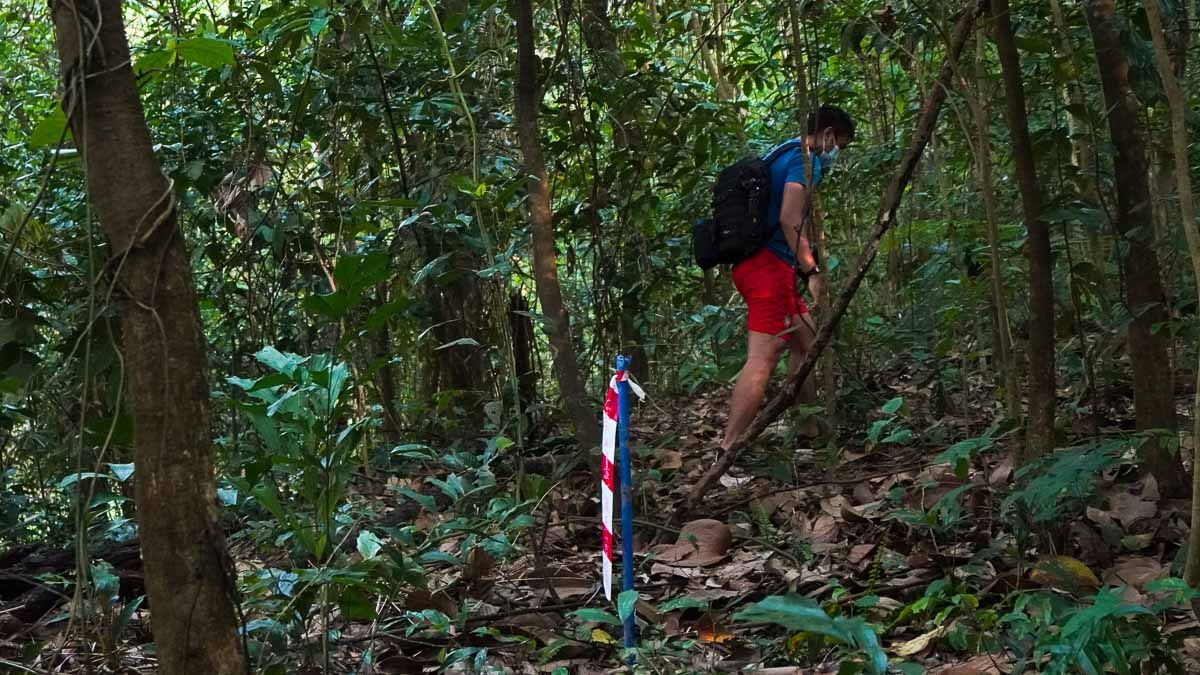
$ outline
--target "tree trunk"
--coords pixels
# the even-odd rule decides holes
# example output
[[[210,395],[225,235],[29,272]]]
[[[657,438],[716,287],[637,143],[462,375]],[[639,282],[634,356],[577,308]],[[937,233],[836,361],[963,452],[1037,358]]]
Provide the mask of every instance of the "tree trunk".
[[[177,222],[173,185],[163,174],[154,153],[133,76],[119,0],[60,0],[52,5],[69,124],[86,166],[88,191],[111,248],[110,266],[121,302],[121,331],[136,450],[136,495],[146,583],[160,672],[166,675],[200,673],[231,674],[247,672],[242,641],[238,634],[235,574],[218,521],[211,453],[209,391],[205,376],[205,348],[188,255]]]
[[[535,421],[533,414],[538,386],[538,375],[533,359],[535,348],[533,321],[529,314],[530,308],[520,290],[515,289],[510,292],[509,305],[510,332],[512,337],[514,360],[516,370],[514,374],[518,382],[519,407],[525,421],[521,426],[524,433],[528,434]]]
[[[542,94],[537,84],[538,70],[531,0],[517,0],[515,5],[517,26],[518,56],[515,108],[516,124],[528,179],[528,202],[532,231],[535,284],[545,322],[562,397],[577,440],[583,449],[590,449],[599,443],[599,427],[594,413],[589,409],[572,339],[569,317],[563,300],[557,272],[557,257],[554,226],[546,170],[541,152],[538,113]]]
[[[1085,4],[1088,22],[1094,40],[1112,141],[1118,152],[1114,162],[1117,194],[1117,228],[1125,244],[1120,252],[1125,275],[1126,305],[1134,317],[1129,329],[1128,350],[1133,373],[1134,404],[1137,426],[1140,430],[1159,429],[1174,430],[1176,426],[1171,378],[1162,372],[1168,363],[1167,332],[1154,327],[1168,320],[1157,255],[1151,237],[1153,228],[1146,154],[1147,136],[1140,114],[1140,106],[1129,84],[1129,61],[1121,45],[1119,33],[1114,23],[1114,0],[1088,0]],[[1180,496],[1188,493],[1179,458],[1174,456],[1157,440],[1149,439],[1143,449],[1150,471],[1156,477],[1164,496]]]
[[[964,94],[974,119],[977,150],[975,169],[984,206],[990,255],[992,301],[999,349],[998,359],[1005,389],[1005,405],[1008,416],[1015,420],[1021,420],[1020,379],[1013,350],[1011,329],[1002,275],[1003,263],[999,242],[997,207],[992,170],[990,119],[986,96],[977,92],[967,93],[967,85],[964,81]],[[976,40],[976,63],[979,70],[983,69],[985,61],[984,40]]]
[[[1099,205],[1100,199],[1096,186],[1095,162],[1089,136],[1081,130],[1088,123],[1078,117],[1078,110],[1088,109],[1082,84],[1078,80],[1065,86],[1066,99],[1070,106],[1068,110],[1068,127],[1072,151],[1072,162],[1079,174],[1079,191],[1090,204]],[[1049,0],[1053,20],[1060,39],[1060,47],[1071,68],[1080,68],[1076,58],[1066,20],[1060,0]],[[1103,272],[1106,258],[1101,233],[1098,228],[1088,226],[1087,231],[1089,256],[1093,265]]]
[[[1163,82],[1169,105],[1176,179],[1180,205],[1180,213],[1195,277],[1197,296],[1200,297],[1200,232],[1196,228],[1194,199],[1190,174],[1186,117],[1189,105],[1175,73],[1164,34],[1163,21],[1157,0],[1143,0],[1152,38],[1159,75]],[[1191,529],[1184,578],[1193,587],[1200,586],[1200,443],[1195,443],[1200,437],[1200,364],[1197,364],[1197,388],[1193,395],[1193,459]]]
[[[799,11],[795,3],[787,3],[788,17],[791,37],[792,41],[791,50],[795,80],[795,92],[796,118],[802,129],[804,129],[811,106],[809,100],[808,82],[801,30],[799,18]]]
[[[1053,268],[1048,224],[1042,219],[1042,207],[1028,127],[1024,91],[1021,79],[1020,62],[1013,35],[1008,0],[994,0],[992,4],[993,27],[1005,89],[1006,116],[1010,132],[1016,178],[1020,189],[1023,215],[1028,233],[1027,251],[1029,262],[1030,312],[1028,354],[1028,413],[1026,445],[1017,451],[1018,465],[1053,449],[1056,394],[1055,371]]]

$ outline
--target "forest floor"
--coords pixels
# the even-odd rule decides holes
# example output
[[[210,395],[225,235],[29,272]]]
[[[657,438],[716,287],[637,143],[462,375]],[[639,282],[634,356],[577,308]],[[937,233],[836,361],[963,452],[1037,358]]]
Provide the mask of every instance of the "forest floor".
[[[714,460],[728,392],[714,391],[683,400],[647,400],[634,415],[630,434],[636,453],[636,556],[641,668],[648,672],[709,672],[810,673],[839,672],[839,663],[862,657],[816,635],[734,617],[769,595],[795,594],[815,601],[832,615],[861,617],[875,626],[885,653],[910,671],[962,675],[1010,672],[1044,640],[1035,626],[1014,632],[1021,594],[1041,590],[1092,608],[1099,589],[1118,586],[1123,606],[1153,608],[1156,634],[1190,672],[1200,672],[1200,626],[1178,603],[1165,608],[1162,580],[1180,574],[1180,549],[1188,530],[1188,501],[1162,498],[1153,479],[1135,475],[1119,456],[1090,475],[1070,474],[1060,480],[1090,482],[1079,501],[1053,513],[1049,523],[1013,510],[1012,436],[992,433],[977,421],[994,417],[993,410],[961,410],[932,417],[929,393],[893,388],[906,399],[893,421],[814,449],[792,442],[788,420],[773,426],[715,490],[682,534],[669,525],[672,511]],[[599,489],[589,457],[544,495],[515,557],[497,561],[479,547],[458,564],[425,564],[428,590],[374,598],[374,620],[350,621],[336,611],[328,618],[335,637],[323,646],[319,619],[311,620],[306,640],[274,644],[275,656],[287,653],[286,665],[266,672],[341,673],[471,672],[484,664],[513,673],[596,673],[620,671],[620,626],[609,623],[616,611],[599,590]],[[134,612],[127,630],[112,645],[94,637],[67,640],[62,613],[0,643],[2,672],[153,672],[144,608]],[[358,482],[359,496],[383,522],[411,521],[426,531],[454,517],[453,508],[416,511],[398,488],[422,489],[428,476],[375,476]],[[233,536],[233,553],[242,574],[288,565],[260,546]],[[412,614],[436,609],[452,622],[438,631],[408,629]],[[929,444],[930,433],[904,433],[906,428],[941,428],[950,443]],[[1059,635],[1074,615],[1064,615],[1043,629]],[[441,542],[448,561],[466,533]],[[471,655],[447,668],[443,662],[451,653]],[[619,544],[613,581],[620,585]]]

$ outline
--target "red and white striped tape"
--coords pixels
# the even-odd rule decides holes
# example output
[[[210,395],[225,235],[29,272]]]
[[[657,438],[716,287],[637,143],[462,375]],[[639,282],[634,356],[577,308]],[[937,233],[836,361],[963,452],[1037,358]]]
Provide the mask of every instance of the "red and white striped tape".
[[[615,457],[618,428],[618,381],[627,380],[631,390],[641,399],[645,396],[644,391],[630,379],[626,379],[626,371],[618,371],[610,381],[606,394],[602,418],[601,498],[602,514],[602,579],[606,599],[612,599],[613,524],[613,512],[615,481]]]

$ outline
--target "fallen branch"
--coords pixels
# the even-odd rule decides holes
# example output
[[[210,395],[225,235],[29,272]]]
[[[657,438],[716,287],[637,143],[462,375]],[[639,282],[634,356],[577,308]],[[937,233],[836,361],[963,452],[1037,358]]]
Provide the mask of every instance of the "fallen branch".
[[[882,238],[893,226],[902,197],[935,127],[940,109],[945,100],[953,72],[952,63],[956,62],[973,30],[975,21],[988,6],[988,0],[970,0],[957,22],[936,81],[923,108],[910,146],[900,163],[882,199],[873,236],[868,242],[858,261],[855,274],[842,292],[827,320],[823,322],[812,347],[797,371],[786,379],[782,391],[769,401],[753,422],[728,450],[721,453],[716,463],[693,488],[677,520],[697,511],[707,493],[735,462],[740,452],[781,416],[794,402],[800,387],[813,370],[818,359],[831,340],[833,334],[861,285],[875,258]]]

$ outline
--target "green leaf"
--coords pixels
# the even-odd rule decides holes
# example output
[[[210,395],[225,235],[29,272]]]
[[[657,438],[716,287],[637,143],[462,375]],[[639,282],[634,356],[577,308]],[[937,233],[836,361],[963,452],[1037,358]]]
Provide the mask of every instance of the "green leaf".
[[[157,71],[165,70],[171,66],[175,61],[178,54],[176,50],[164,49],[150,52],[143,55],[134,63],[133,70],[136,76],[141,77],[149,73]]]
[[[618,626],[624,625],[619,618],[608,612],[599,609],[591,608],[584,608],[571,612],[571,615],[576,617],[585,622],[602,623]]]
[[[357,538],[356,546],[358,551],[365,561],[374,558],[380,551],[383,545],[380,539],[372,532],[365,530],[360,532]]]
[[[794,631],[801,631],[824,635],[846,644],[852,644],[852,637],[844,630],[813,600],[793,594],[781,596],[771,596],[733,615],[733,619],[739,621],[772,623]]]
[[[766,622],[782,626],[791,630],[824,635],[847,646],[856,647],[866,656],[870,672],[880,675],[887,670],[887,654],[882,650],[875,632],[861,619],[832,618],[811,599],[793,594],[779,596],[771,596],[735,614],[732,619],[739,621]]]
[[[338,606],[343,617],[352,621],[369,621],[376,618],[375,604],[370,596],[363,588],[349,587],[343,590],[338,599]]]
[[[120,582],[111,564],[102,559],[91,565],[91,574],[94,586],[98,593],[110,603],[115,604],[119,599]]]
[[[639,593],[635,590],[628,590],[620,593],[617,600],[618,614],[622,622],[629,618],[633,614],[637,600],[639,599]]]
[[[199,37],[184,39],[177,43],[176,49],[180,58],[191,63],[209,68],[220,68],[226,65],[231,66],[235,64],[235,57],[232,45],[223,41],[210,38]]]
[[[112,471],[117,480],[123,482],[133,475],[135,468],[135,463],[120,464],[110,463],[108,465]]]
[[[898,396],[890,400],[881,407],[881,412],[888,416],[896,414],[900,410],[903,405],[904,401],[903,397]]]
[[[659,611],[664,613],[680,609],[705,609],[709,607],[711,601],[684,596],[667,601],[658,607]]]
[[[282,373],[291,377],[298,366],[304,363],[306,359],[295,354],[281,352],[273,346],[268,346],[258,352],[255,356],[258,361],[278,372]]]
[[[67,120],[64,112],[60,106],[55,105],[49,115],[41,120],[36,124],[29,137],[28,142],[30,148],[35,149],[57,145],[61,139],[65,140],[71,136],[67,126]]]

